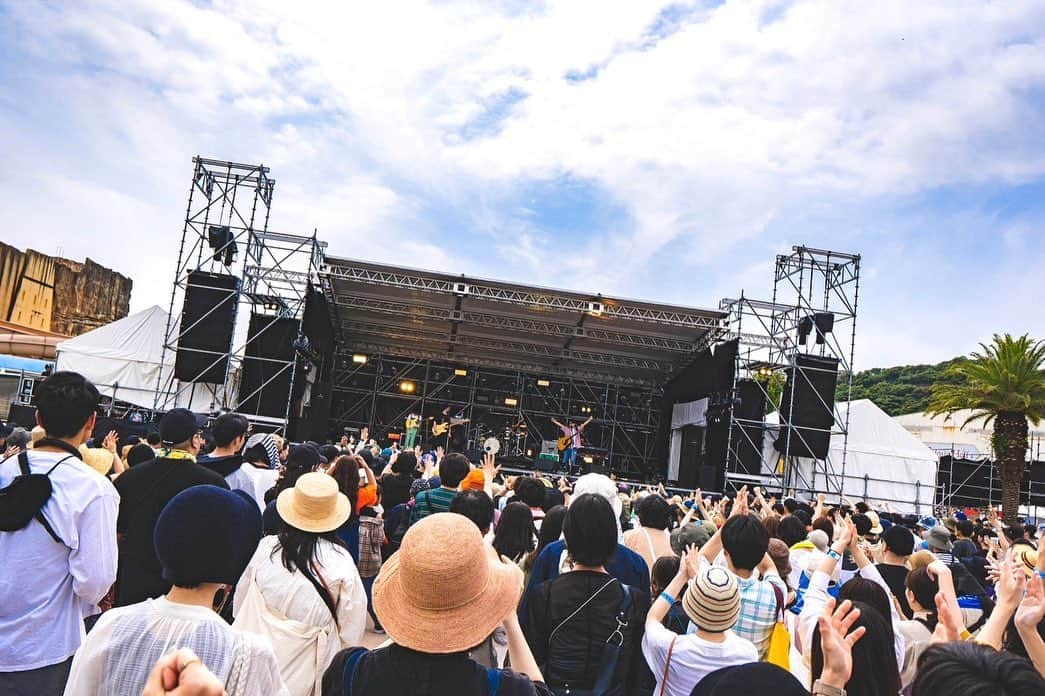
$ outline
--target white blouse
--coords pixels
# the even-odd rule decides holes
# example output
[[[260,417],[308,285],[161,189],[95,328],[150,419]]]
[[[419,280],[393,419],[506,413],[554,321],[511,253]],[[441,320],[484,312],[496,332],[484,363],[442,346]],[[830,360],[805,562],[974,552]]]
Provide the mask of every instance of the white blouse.
[[[307,688],[311,677],[317,684],[333,657],[341,648],[361,645],[365,629],[367,603],[365,593],[355,564],[347,550],[321,538],[315,548],[320,575],[335,602],[337,621],[313,585],[298,569],[291,573],[283,564],[277,536],[264,537],[238,583],[234,597],[235,627],[266,634],[270,638],[284,679],[292,694],[320,693]]]
[[[230,627],[218,614],[205,607],[173,603],[162,597],[104,612],[75,655],[64,696],[139,696],[156,662],[163,656],[181,647],[190,647],[213,674],[223,683],[229,696],[253,696],[260,694],[287,696],[288,692],[281,678],[274,652],[263,640]]]

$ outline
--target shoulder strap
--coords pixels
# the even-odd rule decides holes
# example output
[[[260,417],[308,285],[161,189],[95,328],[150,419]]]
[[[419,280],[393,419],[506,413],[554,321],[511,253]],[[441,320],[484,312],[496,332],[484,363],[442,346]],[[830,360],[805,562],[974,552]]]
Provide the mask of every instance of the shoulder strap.
[[[606,583],[597,590],[575,610],[558,624],[549,635],[547,643],[550,648],[553,639],[558,631],[597,597],[608,586],[616,582],[616,578],[611,578]],[[626,602],[630,605],[630,596],[625,588],[625,598],[623,603]]]
[[[660,696],[664,696],[668,679],[670,662],[672,655],[674,646],[678,636],[675,636],[670,643],[666,658],[663,676],[661,684]]]
[[[486,669],[487,677],[487,692],[488,696],[496,696],[499,689],[502,677],[502,673],[500,669],[491,667]]]
[[[783,621],[783,615],[785,608],[783,594],[780,589],[775,583],[769,582],[769,583],[773,590],[776,598],[777,605],[777,609],[775,613],[775,617],[779,621]]]
[[[44,515],[41,508],[33,517],[41,524],[56,543],[64,544]],[[31,474],[28,458],[27,451],[23,450],[18,456],[19,465],[22,474],[27,476]],[[49,475],[60,464],[74,456],[70,455],[63,458],[56,463],[48,471],[46,475]]]
[[[352,683],[358,668],[359,663],[362,657],[370,651],[364,648],[357,648],[352,650],[345,662],[343,670],[343,679],[342,692],[343,696],[350,696],[352,692]]]

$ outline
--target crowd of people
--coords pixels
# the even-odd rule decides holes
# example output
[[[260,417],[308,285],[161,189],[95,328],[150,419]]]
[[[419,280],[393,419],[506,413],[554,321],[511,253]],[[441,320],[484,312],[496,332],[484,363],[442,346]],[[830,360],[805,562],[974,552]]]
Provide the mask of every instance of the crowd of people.
[[[920,517],[860,501],[766,497],[759,488],[723,495],[670,495],[663,487],[629,486],[592,472],[573,480],[503,475],[492,456],[473,464],[463,454],[378,447],[365,432],[359,442],[290,444],[274,434],[252,433],[247,418],[228,412],[202,429],[193,413],[178,408],[162,416],[157,432],[140,442],[97,431],[98,389],[76,373],[56,372],[38,386],[36,429],[7,435],[0,481],[0,694],[14,694],[371,696],[379,694],[544,695],[708,695],[937,696],[1045,694],[1045,563],[1033,524],[1005,525],[991,508]],[[385,640],[373,650],[363,646],[367,627]]]

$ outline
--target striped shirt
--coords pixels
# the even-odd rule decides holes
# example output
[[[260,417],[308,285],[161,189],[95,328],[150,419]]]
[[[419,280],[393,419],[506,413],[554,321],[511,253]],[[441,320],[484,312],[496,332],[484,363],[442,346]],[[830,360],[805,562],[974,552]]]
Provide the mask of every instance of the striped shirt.
[[[458,491],[442,487],[420,492],[416,497],[411,514],[411,525],[431,514],[443,512],[447,512],[451,502]]]

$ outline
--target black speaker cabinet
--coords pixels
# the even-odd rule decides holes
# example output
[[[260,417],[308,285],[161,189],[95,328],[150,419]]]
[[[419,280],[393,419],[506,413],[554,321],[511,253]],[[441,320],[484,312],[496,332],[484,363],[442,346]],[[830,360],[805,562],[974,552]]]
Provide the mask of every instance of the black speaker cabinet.
[[[838,359],[831,357],[800,354],[795,356],[795,366],[788,369],[788,375],[781,401],[780,412],[782,425],[780,435],[773,445],[779,452],[798,457],[825,459],[829,453],[831,432],[834,424],[833,412],[838,373]]]
[[[256,415],[279,418],[285,416],[290,397],[292,379],[295,366],[295,354],[294,343],[299,331],[299,321],[292,318],[277,318],[252,312],[248,332],[249,340],[246,344],[240,382],[238,412],[247,415]]]
[[[187,382],[224,383],[233,335],[238,293],[238,279],[234,276],[194,271],[188,276],[179,330],[178,347],[175,360],[175,378]]]

